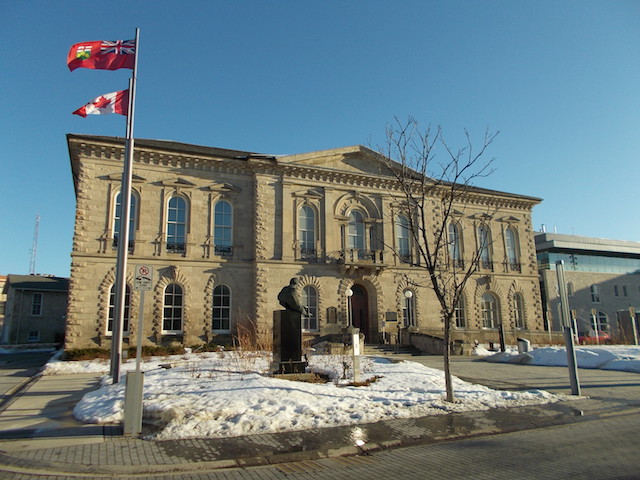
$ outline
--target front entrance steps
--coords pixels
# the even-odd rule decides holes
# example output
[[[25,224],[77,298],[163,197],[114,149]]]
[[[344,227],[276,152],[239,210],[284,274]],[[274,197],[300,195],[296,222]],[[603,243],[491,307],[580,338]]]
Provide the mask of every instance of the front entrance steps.
[[[363,354],[367,356],[382,356],[405,355],[417,356],[424,355],[426,354],[413,346],[399,345],[366,344],[364,348]]]

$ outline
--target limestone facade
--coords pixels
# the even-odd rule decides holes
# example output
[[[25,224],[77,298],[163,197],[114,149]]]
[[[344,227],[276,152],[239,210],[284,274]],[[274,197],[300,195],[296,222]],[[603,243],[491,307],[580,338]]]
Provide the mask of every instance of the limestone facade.
[[[298,276],[301,296],[313,312],[304,322],[306,339],[338,334],[350,323],[360,328],[370,343],[385,342],[400,332],[406,342],[421,335],[442,336],[440,308],[412,244],[405,239],[398,223],[404,201],[396,181],[381,165],[379,154],[359,146],[281,157],[152,140],[136,140],[132,192],[134,203],[127,280],[130,289],[125,344],[134,345],[139,319],[141,293],[132,289],[135,265],[153,266],[153,292],[146,292],[142,326],[144,345],[177,342],[190,346],[216,341],[235,333],[238,324],[252,324],[268,336],[280,289]],[[544,333],[531,212],[540,199],[475,188],[457,210],[462,259],[476,248],[479,225],[489,228],[491,261],[484,264],[468,284],[454,337],[462,341],[498,341],[497,326],[502,322],[509,340]],[[124,155],[123,139],[91,136],[67,135],[77,202],[65,347],[110,347],[110,293],[114,282],[118,220],[118,202]],[[487,294],[494,302],[487,307]]]

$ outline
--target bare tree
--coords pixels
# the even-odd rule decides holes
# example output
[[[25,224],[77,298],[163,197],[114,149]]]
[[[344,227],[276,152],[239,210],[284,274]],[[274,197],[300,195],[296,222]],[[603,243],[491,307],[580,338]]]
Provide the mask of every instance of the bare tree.
[[[457,239],[450,235],[449,226],[464,209],[473,188],[472,181],[491,174],[493,158],[485,159],[485,153],[499,132],[492,133],[486,130],[480,149],[474,150],[469,133],[465,130],[465,145],[458,149],[453,149],[444,138],[441,128],[421,130],[417,121],[410,117],[406,122],[395,119],[395,123],[386,127],[386,146],[378,150],[388,160],[387,167],[397,179],[403,196],[404,212],[408,221],[408,232],[413,241],[414,252],[417,256],[414,265],[425,270],[430,281],[430,285],[439,301],[444,329],[444,367],[447,402],[454,402],[450,363],[450,355],[452,350],[451,327],[466,284],[478,269],[491,239],[479,237],[473,250],[465,252],[464,260],[455,253]],[[486,212],[487,219],[493,212]]]

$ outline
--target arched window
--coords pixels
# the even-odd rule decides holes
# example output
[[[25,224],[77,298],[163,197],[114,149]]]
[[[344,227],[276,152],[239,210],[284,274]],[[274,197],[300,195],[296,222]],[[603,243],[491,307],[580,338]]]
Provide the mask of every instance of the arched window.
[[[407,289],[403,291],[404,304],[403,307],[403,319],[405,327],[416,327],[415,312],[415,293],[411,290]]]
[[[231,290],[225,285],[217,285],[213,291],[213,322],[212,327],[214,332],[219,333],[226,333],[230,332],[231,302]]]
[[[118,246],[121,233],[122,203],[122,198],[121,193],[118,193],[115,200],[115,204],[113,224],[113,248]],[[136,195],[132,192],[131,197],[129,227],[129,250],[132,250],[134,245],[136,225],[137,205],[138,203]]]
[[[449,239],[449,252],[453,267],[456,268],[464,268],[464,264],[462,258],[462,252],[461,248],[462,244],[461,229],[458,223],[451,222],[448,229]]]
[[[480,225],[478,228],[478,245],[480,261],[480,267],[487,270],[493,270],[493,265],[491,253],[491,235],[488,226],[484,225]]]
[[[364,253],[365,245],[365,228],[363,215],[358,210],[354,210],[349,214],[348,233],[348,242],[347,249],[356,250],[360,253]]]
[[[483,328],[497,328],[498,324],[498,304],[496,299],[491,293],[486,293],[482,295],[481,305],[481,309],[483,322]]]
[[[514,293],[514,318],[515,328],[523,329],[526,328],[525,316],[524,301],[522,294],[518,293]]]
[[[397,253],[400,261],[404,263],[411,263],[410,234],[410,224],[408,218],[403,215],[397,217],[396,225]]]
[[[302,328],[305,330],[318,330],[318,296],[317,291],[313,286],[307,285],[302,289],[301,302],[307,309],[307,314],[303,315],[303,324]]]
[[[507,258],[508,263],[509,267],[512,271],[521,271],[519,249],[518,242],[517,233],[513,227],[508,227],[505,232],[505,238]]]
[[[214,251],[216,255],[225,256],[232,256],[233,252],[233,214],[231,204],[225,200],[220,200],[215,204],[214,211],[214,231],[213,235],[214,239]]]
[[[465,302],[463,297],[461,296],[456,303],[454,309],[455,324],[456,328],[465,329],[466,325]]]
[[[175,196],[169,199],[167,215],[167,236],[166,240],[167,246],[167,251],[173,253],[184,253],[186,249],[186,218],[187,212],[186,205],[186,201],[183,197]]]
[[[110,334],[113,332],[113,328],[115,315],[115,285],[112,285],[110,289],[109,298],[108,314],[107,329],[107,333]],[[122,330],[124,332],[129,332],[130,307],[130,288],[127,284],[125,288],[124,311]]]
[[[172,283],[166,286],[164,294],[163,313],[163,333],[182,333],[183,323],[183,290],[181,286],[174,283]]]
[[[300,208],[298,218],[298,240],[301,258],[305,259],[316,258],[316,242],[315,219],[315,212],[313,208],[307,205],[305,205]]]

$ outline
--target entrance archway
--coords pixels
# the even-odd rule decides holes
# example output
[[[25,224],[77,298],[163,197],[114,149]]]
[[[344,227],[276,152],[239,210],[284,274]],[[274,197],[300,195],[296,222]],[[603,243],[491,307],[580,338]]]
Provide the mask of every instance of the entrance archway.
[[[365,337],[366,342],[369,338],[369,322],[368,295],[366,289],[360,285],[354,285],[350,288],[353,292],[351,299],[351,317],[353,326],[360,329],[360,331]]]

